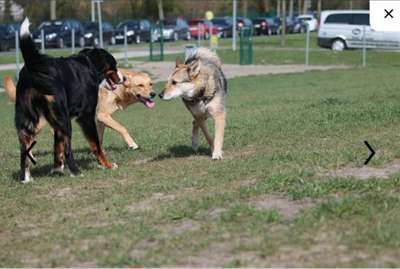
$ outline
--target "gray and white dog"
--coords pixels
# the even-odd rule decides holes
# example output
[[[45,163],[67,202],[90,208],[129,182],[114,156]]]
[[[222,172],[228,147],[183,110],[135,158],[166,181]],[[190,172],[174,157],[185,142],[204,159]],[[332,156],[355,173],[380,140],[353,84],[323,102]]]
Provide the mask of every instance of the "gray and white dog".
[[[222,151],[224,135],[226,113],[225,106],[225,97],[227,93],[227,82],[221,68],[221,62],[217,55],[209,49],[203,48],[198,48],[185,58],[184,63],[179,59],[176,60],[176,65],[166,84],[164,89],[159,95],[162,100],[169,100],[181,96],[185,105],[194,117],[192,135],[192,149],[198,150],[198,136],[199,128],[202,130],[212,151],[212,160],[218,160],[223,158],[223,151]],[[206,121],[211,115],[215,124],[215,136],[213,140],[207,128]]]

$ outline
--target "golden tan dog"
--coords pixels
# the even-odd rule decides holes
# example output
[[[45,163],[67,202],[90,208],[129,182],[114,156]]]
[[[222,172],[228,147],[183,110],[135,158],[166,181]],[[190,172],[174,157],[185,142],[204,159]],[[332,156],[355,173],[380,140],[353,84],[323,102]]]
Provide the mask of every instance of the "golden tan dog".
[[[125,79],[122,85],[118,85],[116,90],[112,90],[108,89],[108,84],[103,82],[100,86],[96,117],[97,121],[97,127],[100,143],[102,144],[105,127],[108,127],[118,132],[123,138],[128,145],[129,148],[134,149],[138,148],[138,146],[129,134],[125,127],[111,117],[114,112],[125,109],[128,106],[137,102],[142,102],[147,108],[153,108],[155,104],[152,99],[157,95],[152,89],[153,84],[151,79],[148,74],[140,72],[135,72],[124,69],[118,69]]]
[[[140,102],[149,108],[153,108],[155,104],[152,99],[156,96],[152,89],[153,84],[151,79],[148,74],[140,72],[136,72],[125,69],[117,69],[124,77],[123,84],[117,85],[115,90],[109,89],[108,83],[103,82],[100,86],[96,111],[97,127],[100,143],[102,145],[105,127],[111,128],[120,134],[131,149],[135,149],[139,147],[134,141],[124,126],[112,118],[112,114],[118,110],[123,110],[128,106],[135,103]],[[14,83],[10,76],[4,76],[4,87],[7,94],[11,101],[15,102],[16,91]],[[40,131],[46,124],[45,117],[41,117],[36,131]]]
[[[217,55],[208,49],[204,48],[200,48],[186,58],[184,63],[177,58],[175,69],[169,78],[164,89],[159,95],[162,100],[169,100],[181,96],[185,105],[194,117],[192,133],[192,148],[197,151],[198,145],[198,137],[199,127],[203,132],[212,150],[212,159],[217,160],[223,158],[223,150],[222,152],[225,124],[225,97],[227,93],[227,83],[221,68],[221,63]],[[213,119],[215,124],[215,135],[213,140],[207,129],[206,120],[210,115]]]

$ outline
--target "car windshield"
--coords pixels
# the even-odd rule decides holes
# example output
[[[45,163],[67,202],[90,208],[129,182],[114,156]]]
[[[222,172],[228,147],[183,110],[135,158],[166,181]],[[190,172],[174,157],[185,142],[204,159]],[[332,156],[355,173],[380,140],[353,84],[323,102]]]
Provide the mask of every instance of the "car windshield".
[[[191,20],[190,22],[189,20],[189,25],[198,25],[199,23],[204,24],[204,20]]]
[[[40,25],[39,30],[43,30],[47,32],[50,31],[57,31],[61,29],[63,24],[63,23],[59,21],[54,21],[56,22],[45,22]]]
[[[175,26],[176,25],[176,21],[174,20],[166,20],[164,24],[166,25],[164,26]]]
[[[130,21],[126,22],[120,22],[122,23],[118,24],[117,29],[121,29],[120,30],[124,28],[124,26],[128,26],[126,27],[129,28],[138,29],[139,27],[139,22],[133,21]]]
[[[98,30],[99,26],[97,22],[93,22],[91,23],[87,23],[89,24],[85,25],[85,29],[90,31],[97,30]]]
[[[213,19],[212,22],[213,24],[222,25],[228,25],[228,22],[224,19]]]
[[[2,34],[6,33],[6,26],[2,25],[0,25],[0,34]]]

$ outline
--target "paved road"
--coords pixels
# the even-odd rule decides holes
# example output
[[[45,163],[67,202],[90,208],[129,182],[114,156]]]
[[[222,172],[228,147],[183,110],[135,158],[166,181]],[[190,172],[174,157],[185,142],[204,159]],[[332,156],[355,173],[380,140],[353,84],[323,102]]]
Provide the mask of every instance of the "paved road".
[[[132,49],[128,51],[127,56],[128,58],[141,57],[148,57],[149,55],[149,49],[136,49],[132,50]],[[182,48],[169,48],[164,50],[164,54],[173,54],[182,53],[184,49]],[[16,68],[16,64],[12,63],[14,64],[1,64],[0,67],[0,71],[9,70],[15,70]],[[117,53],[112,53],[114,57],[118,60],[120,60],[124,59],[126,53],[122,52],[115,52]]]

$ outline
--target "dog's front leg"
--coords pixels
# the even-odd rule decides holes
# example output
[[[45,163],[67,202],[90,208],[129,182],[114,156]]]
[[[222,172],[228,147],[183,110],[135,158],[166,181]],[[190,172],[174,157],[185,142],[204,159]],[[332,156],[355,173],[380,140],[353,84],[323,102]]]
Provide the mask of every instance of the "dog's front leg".
[[[99,141],[99,143],[102,147],[103,143],[103,139],[104,135],[105,125],[104,123],[98,120],[96,120],[96,125]]]
[[[224,135],[225,123],[225,113],[226,112],[223,111],[219,112],[215,112],[212,116],[214,120],[215,124],[215,128],[214,147],[212,157],[213,160],[218,160],[223,158],[223,151],[222,151]]]
[[[195,151],[197,151],[199,146],[198,141],[198,137],[199,127],[199,123],[195,118],[193,121],[192,138],[192,149]]]
[[[137,149],[138,145],[135,143],[133,139],[129,134],[126,128],[116,121],[109,115],[105,113],[98,113],[97,118],[98,122],[99,121],[106,126],[118,132],[123,138],[128,145],[129,149]]]
[[[212,137],[209,132],[207,127],[206,120],[204,119],[200,119],[202,120],[198,120],[199,125],[208,143],[211,148],[211,151],[213,151],[214,147],[214,143]]]

